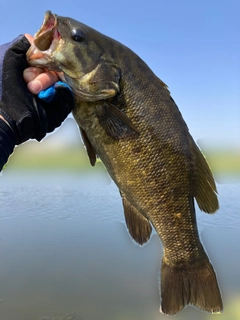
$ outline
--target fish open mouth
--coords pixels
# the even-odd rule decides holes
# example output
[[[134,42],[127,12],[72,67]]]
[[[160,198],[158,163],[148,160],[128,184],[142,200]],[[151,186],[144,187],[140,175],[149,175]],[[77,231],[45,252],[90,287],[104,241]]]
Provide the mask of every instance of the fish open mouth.
[[[27,59],[30,65],[34,64],[35,67],[38,64],[43,67],[51,58],[53,53],[58,46],[61,39],[60,35],[57,28],[57,16],[50,11],[47,11],[44,16],[44,20],[41,27],[38,32],[34,36],[34,41],[27,53]]]
[[[53,40],[57,35],[58,38],[58,32],[56,26],[57,26],[57,22],[56,15],[52,14],[52,12],[51,11],[47,11],[44,16],[44,20],[40,29],[34,36],[35,40],[34,39],[34,44],[39,50],[44,51],[49,49],[51,45]]]

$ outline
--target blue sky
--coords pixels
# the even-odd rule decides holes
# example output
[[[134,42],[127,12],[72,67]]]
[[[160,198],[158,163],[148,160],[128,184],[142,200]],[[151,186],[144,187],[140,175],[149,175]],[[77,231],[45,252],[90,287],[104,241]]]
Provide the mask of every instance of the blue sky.
[[[1,0],[0,21],[0,27],[2,31],[0,35],[0,44],[11,40],[20,33],[35,33],[41,25],[45,11],[50,10],[59,15],[70,16],[125,44],[138,54],[150,67],[168,86],[195,140],[204,139],[217,145],[226,144],[231,144],[240,148],[240,21],[239,17],[240,7],[239,0],[217,0],[188,1],[146,0],[130,1],[123,0],[116,2],[108,0],[76,1],[45,1],[9,1]]]

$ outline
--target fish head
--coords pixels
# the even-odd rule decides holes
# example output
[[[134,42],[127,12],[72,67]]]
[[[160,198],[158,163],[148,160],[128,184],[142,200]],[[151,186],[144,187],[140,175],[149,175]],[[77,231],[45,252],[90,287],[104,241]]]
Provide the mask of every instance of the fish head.
[[[85,101],[92,101],[103,100],[115,96],[119,91],[119,82],[121,75],[120,69],[112,59],[106,54],[106,46],[109,45],[109,38],[84,24],[70,18],[58,16],[50,11],[46,11],[44,19],[41,27],[34,37],[33,43],[27,53],[27,60],[30,66],[45,68],[58,73],[59,77],[68,84],[79,99]]]

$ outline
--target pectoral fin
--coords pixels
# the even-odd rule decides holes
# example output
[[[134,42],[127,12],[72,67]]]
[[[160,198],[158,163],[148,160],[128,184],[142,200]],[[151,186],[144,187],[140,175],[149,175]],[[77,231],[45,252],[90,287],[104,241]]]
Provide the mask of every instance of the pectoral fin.
[[[99,105],[96,109],[96,114],[98,118],[100,124],[104,129],[109,136],[116,140],[124,139],[125,138],[136,137],[138,134],[136,129],[129,118],[121,111],[111,103],[104,102],[103,104]]]
[[[145,243],[149,240],[152,230],[151,224],[150,224],[148,219],[143,216],[125,197],[124,194],[121,193],[124,210],[124,212],[126,223],[128,229],[130,234],[135,241],[141,245]]]
[[[80,127],[79,126],[80,131],[84,144],[86,148],[87,153],[91,164],[93,166],[95,166],[96,160],[96,153],[94,149],[91,144],[91,143],[88,138],[85,131]]]

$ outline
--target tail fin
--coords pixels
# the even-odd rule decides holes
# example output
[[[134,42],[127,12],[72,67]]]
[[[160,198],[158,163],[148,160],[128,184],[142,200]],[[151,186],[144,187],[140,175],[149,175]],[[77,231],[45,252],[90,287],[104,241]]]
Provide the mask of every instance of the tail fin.
[[[163,260],[162,264],[161,277],[161,294],[162,298],[160,310],[163,313],[169,315],[173,315],[184,308],[186,305],[191,304],[205,311],[213,313],[218,313],[222,311],[223,307],[221,296],[214,270],[206,255],[200,264],[198,264],[194,267],[189,266],[180,268],[166,264]]]

